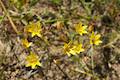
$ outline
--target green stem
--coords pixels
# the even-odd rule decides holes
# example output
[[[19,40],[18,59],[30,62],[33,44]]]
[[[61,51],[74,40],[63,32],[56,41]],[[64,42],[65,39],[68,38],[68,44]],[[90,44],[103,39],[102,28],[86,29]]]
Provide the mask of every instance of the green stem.
[[[91,61],[92,71],[93,76],[94,74],[94,61],[93,57],[94,53],[94,46],[92,44],[91,48],[92,48],[91,52],[92,51],[91,57]]]

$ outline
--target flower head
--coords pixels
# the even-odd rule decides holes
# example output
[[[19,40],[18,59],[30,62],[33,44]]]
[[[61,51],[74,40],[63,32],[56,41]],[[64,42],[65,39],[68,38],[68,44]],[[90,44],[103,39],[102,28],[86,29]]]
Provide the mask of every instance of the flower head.
[[[87,33],[86,28],[87,30],[87,26],[82,24],[83,23],[78,23],[75,27],[77,34],[78,32],[81,36],[82,35]]]
[[[70,41],[69,43],[65,43],[63,49],[64,49],[64,53],[68,55],[68,56],[72,55],[70,53],[71,43],[73,42]]]
[[[26,39],[22,39],[22,43],[24,47],[29,48],[32,44],[32,42],[28,42],[28,40]]]
[[[77,44],[73,46],[70,50],[70,54],[75,55],[79,54],[79,53],[84,51],[83,47],[82,49],[82,44]]]
[[[79,53],[84,51],[83,47],[82,49],[82,44],[70,45],[73,43],[71,42],[67,43],[69,44],[66,43],[63,48],[64,50],[64,54],[65,52],[68,56],[75,55],[79,54]]]
[[[90,44],[94,45],[92,44],[97,45],[98,45],[103,42],[100,40],[101,35],[99,34],[95,34],[93,31],[90,37]]]
[[[39,60],[38,56],[34,53],[31,52],[30,55],[27,56],[26,61],[27,62],[26,67],[32,66],[30,67],[33,69],[35,69],[38,64],[38,66],[42,66],[42,65],[39,61]]]
[[[32,23],[26,26],[26,31],[31,33],[32,37],[36,36],[41,37],[41,31],[42,31],[40,22],[39,21],[35,23]]]

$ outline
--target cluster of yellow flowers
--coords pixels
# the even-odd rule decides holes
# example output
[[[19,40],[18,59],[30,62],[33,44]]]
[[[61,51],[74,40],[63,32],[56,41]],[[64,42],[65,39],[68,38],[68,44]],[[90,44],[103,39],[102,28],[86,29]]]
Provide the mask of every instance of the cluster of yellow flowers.
[[[82,49],[82,44],[78,44],[72,45],[72,41],[71,41],[67,44],[66,42],[63,48],[64,50],[64,54],[65,52],[68,56],[75,55],[79,54],[79,53],[84,51],[83,47]]]
[[[38,36],[38,37],[42,37],[41,33],[42,31],[41,25],[39,20],[38,22],[34,23],[32,21],[29,25],[25,26],[25,30],[23,30],[27,33],[31,33],[31,37]],[[41,61],[40,63],[39,58],[35,53],[31,52],[30,53],[26,58],[26,67],[31,67],[33,69],[37,68],[35,67],[38,66],[42,66]],[[33,43],[28,41],[26,37],[25,39],[22,39],[22,43],[25,48],[29,48]]]
[[[84,34],[88,34],[89,35],[90,44],[93,46],[94,45],[99,45],[99,44],[103,42],[100,40],[101,35],[99,34],[95,34],[95,32],[90,33],[90,35],[88,33],[90,32],[87,31],[87,27],[89,26],[85,25],[81,24],[83,23],[78,23],[75,27],[75,29],[78,35],[79,34],[81,36],[86,35]],[[65,52],[68,56],[80,54],[80,53],[85,51],[85,49],[84,49],[82,44],[80,43],[72,44],[75,42],[71,41],[69,43],[65,43],[63,48],[64,50],[64,54]],[[31,35],[31,37],[38,36],[38,37],[42,37],[41,33],[42,31],[41,25],[39,21],[35,23],[30,23],[29,25],[25,26],[25,31],[26,33],[30,33]],[[39,60],[39,58],[35,53],[31,52],[30,53],[26,58],[26,67],[30,67],[30,65],[32,69],[35,69],[37,65],[38,66],[42,66],[42,65]],[[23,45],[25,48],[29,48],[33,43],[28,41],[26,37],[25,39],[22,40]]]
[[[83,45],[82,44],[70,45],[72,44],[71,40],[68,44],[66,43],[65,43],[63,48],[64,50],[64,54],[65,52],[68,56],[72,55],[76,55],[80,53],[81,52],[85,51],[86,50],[82,47]],[[101,35],[99,34],[94,34],[96,33],[92,31],[92,34],[91,32],[89,38],[90,42],[89,42],[92,46],[94,45],[98,45],[103,42],[100,40]],[[76,32],[82,36],[84,35],[82,34],[88,34],[89,36],[87,29],[88,26],[86,25],[81,24],[83,23],[79,23],[75,25],[75,28]]]

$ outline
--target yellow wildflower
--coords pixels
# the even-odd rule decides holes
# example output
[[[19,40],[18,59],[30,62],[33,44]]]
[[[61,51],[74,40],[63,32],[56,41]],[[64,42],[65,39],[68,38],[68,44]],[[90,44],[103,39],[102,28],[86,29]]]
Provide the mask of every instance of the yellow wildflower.
[[[42,31],[41,27],[41,23],[39,21],[35,23],[32,23],[26,26],[26,31],[31,33],[33,38],[35,36],[41,37],[41,31]]]
[[[31,52],[30,55],[27,56],[26,60],[27,62],[26,67],[32,66],[30,67],[33,69],[35,69],[37,65],[39,66],[43,66],[42,65],[39,61],[39,58],[36,54]]]
[[[77,33],[80,33],[78,34],[82,35],[87,33],[86,28],[87,30],[87,26],[82,24],[83,23],[78,23],[80,24],[77,24],[75,28]]]
[[[70,54],[75,55],[79,54],[79,53],[84,51],[83,47],[82,49],[82,44],[76,44],[78,45],[74,45],[70,50]]]
[[[72,44],[71,46],[72,42],[70,42],[67,44],[66,42],[63,48],[64,49],[64,53],[65,53],[69,56],[79,54],[79,53],[84,51],[83,47],[82,49],[82,44],[77,44],[72,46]]]
[[[23,46],[26,46],[24,47],[29,48],[32,44],[32,42],[28,42],[28,40],[26,39],[22,39],[22,42]]]
[[[64,48],[64,53],[68,55],[68,56],[72,55],[70,53],[71,44],[72,42],[71,41],[67,44],[66,42],[64,45],[63,50]]]
[[[93,44],[98,45],[103,42],[100,40],[101,35],[99,34],[95,34],[93,31],[90,37],[90,44],[95,45]]]

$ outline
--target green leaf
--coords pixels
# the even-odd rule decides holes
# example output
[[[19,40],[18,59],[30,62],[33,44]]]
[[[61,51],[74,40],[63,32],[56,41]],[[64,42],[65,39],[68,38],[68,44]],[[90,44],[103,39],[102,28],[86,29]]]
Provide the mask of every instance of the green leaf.
[[[59,5],[61,2],[61,0],[51,0],[52,3]]]
[[[34,6],[39,0],[30,0],[30,6]]]
[[[3,20],[4,16],[0,16],[0,24]]]

